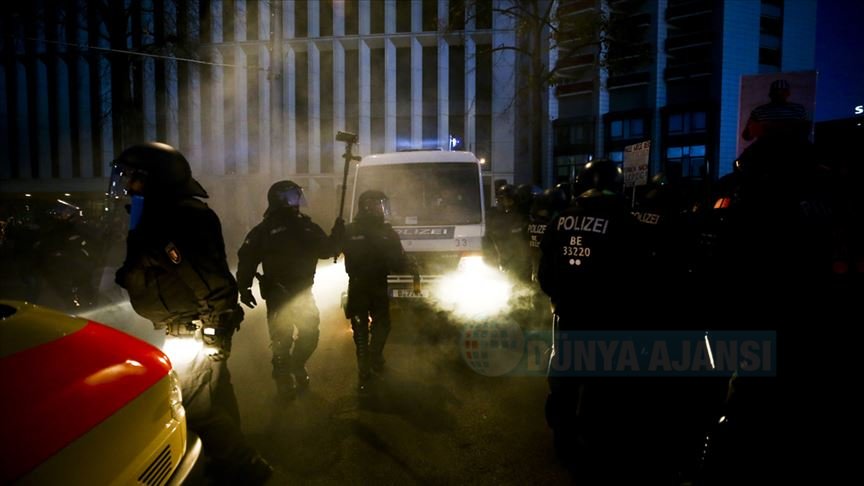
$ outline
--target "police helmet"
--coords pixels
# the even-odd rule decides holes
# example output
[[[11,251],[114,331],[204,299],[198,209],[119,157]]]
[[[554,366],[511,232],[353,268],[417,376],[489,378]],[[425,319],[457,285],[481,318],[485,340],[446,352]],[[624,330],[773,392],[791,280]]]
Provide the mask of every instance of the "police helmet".
[[[175,197],[182,196],[209,197],[203,187],[192,177],[190,165],[186,159],[175,147],[159,142],[150,142],[130,147],[123,151],[117,159],[112,162],[112,174],[108,194],[114,197],[124,196],[130,193],[137,193],[149,197]]]
[[[558,184],[553,188],[547,189],[544,193],[548,201],[550,209],[553,213],[562,211],[568,207],[571,199],[569,194],[570,184]]]
[[[607,159],[597,159],[587,163],[578,176],[578,184],[586,189],[594,189],[602,191],[610,191],[617,192],[621,183],[622,173],[621,169],[612,161]]]
[[[377,190],[367,190],[360,195],[358,201],[358,208],[357,217],[369,217],[383,221],[389,218],[390,214],[389,198],[381,191]]]
[[[301,186],[290,180],[282,180],[273,184],[268,191],[267,200],[268,198],[268,208],[265,216],[276,209],[283,208],[291,208],[296,209],[307,206],[307,202]]]
[[[573,196],[573,183],[567,182],[563,182],[555,185],[552,189],[558,193],[560,197],[564,198],[569,205],[569,202]]]

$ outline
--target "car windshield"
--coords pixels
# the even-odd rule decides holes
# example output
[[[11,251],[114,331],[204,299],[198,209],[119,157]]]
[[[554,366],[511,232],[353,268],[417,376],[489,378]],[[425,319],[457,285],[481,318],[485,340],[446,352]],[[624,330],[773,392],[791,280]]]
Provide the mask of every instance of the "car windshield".
[[[419,163],[386,165],[362,167],[358,172],[355,198],[367,190],[376,189],[384,192],[389,197],[390,211],[390,223],[395,226],[412,225],[439,225],[478,224],[482,222],[479,175],[476,163]]]

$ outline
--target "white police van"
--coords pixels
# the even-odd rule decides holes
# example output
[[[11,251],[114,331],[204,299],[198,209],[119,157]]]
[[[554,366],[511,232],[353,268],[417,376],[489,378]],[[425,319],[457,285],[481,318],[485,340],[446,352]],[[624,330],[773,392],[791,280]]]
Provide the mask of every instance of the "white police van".
[[[430,297],[430,292],[442,277],[452,273],[469,262],[482,262],[482,241],[485,230],[485,217],[481,165],[471,152],[424,150],[370,155],[363,157],[357,166],[353,183],[351,218],[355,216],[359,195],[368,190],[380,190],[388,196],[390,207],[389,222],[400,237],[404,249],[416,262],[420,270],[423,293],[418,296],[412,292],[412,275],[391,275],[388,279],[388,291],[393,298]]]

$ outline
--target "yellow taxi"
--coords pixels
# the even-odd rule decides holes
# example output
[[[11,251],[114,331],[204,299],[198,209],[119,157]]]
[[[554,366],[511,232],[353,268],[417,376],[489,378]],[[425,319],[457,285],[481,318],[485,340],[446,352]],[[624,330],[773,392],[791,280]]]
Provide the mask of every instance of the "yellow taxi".
[[[108,326],[22,302],[0,300],[0,378],[3,384],[3,396],[0,404],[0,484],[96,484],[157,486],[183,483],[197,462],[201,451],[201,440],[187,429],[179,382],[166,355],[152,345]]]

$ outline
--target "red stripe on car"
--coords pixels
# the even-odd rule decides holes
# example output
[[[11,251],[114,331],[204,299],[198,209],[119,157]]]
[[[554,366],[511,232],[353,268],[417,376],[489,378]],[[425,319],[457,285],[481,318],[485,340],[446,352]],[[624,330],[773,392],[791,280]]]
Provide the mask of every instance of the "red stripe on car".
[[[81,329],[64,337],[0,359],[0,374],[3,378],[3,398],[0,402],[0,420],[2,435],[0,450],[0,483],[6,483],[20,477],[93,428],[164,377],[171,369],[168,359],[160,350],[145,342],[114,329],[91,321]]]

